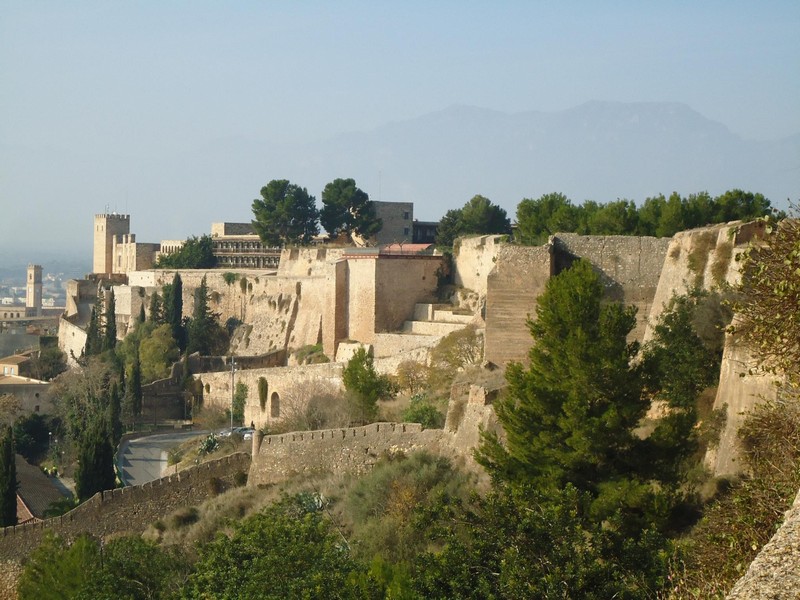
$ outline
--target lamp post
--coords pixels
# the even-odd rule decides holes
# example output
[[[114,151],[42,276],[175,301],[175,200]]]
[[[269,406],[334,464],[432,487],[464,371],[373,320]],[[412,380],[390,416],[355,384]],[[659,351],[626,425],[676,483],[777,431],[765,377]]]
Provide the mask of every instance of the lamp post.
[[[231,355],[231,400],[230,423],[230,431],[232,435],[233,429],[233,417],[234,409],[235,391],[234,378],[236,367],[235,358]]]

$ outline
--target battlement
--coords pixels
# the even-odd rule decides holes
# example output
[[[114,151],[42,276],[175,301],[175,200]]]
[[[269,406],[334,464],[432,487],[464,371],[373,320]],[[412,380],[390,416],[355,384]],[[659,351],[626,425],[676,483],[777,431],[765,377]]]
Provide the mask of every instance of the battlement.
[[[126,221],[130,221],[130,214],[112,213],[102,213],[100,214],[95,214],[95,220],[102,219],[109,220]]]
[[[251,457],[245,453],[238,453],[198,465],[177,473],[140,485],[103,491],[63,515],[38,522],[6,527],[0,530],[0,560],[22,561],[40,543],[45,531],[49,530],[70,540],[85,532],[103,538],[113,534],[144,531],[147,525],[178,508],[189,505],[198,504],[213,495],[208,482],[213,478],[230,481],[237,471],[248,471]]]
[[[419,423],[392,423],[384,422],[358,427],[299,432],[266,436],[255,435],[253,441],[253,455],[249,477],[249,485],[276,483],[296,475],[320,472],[338,474],[344,473],[361,474],[369,471],[381,456],[423,449],[430,450],[438,444],[443,434],[443,430],[433,429],[424,430]]]

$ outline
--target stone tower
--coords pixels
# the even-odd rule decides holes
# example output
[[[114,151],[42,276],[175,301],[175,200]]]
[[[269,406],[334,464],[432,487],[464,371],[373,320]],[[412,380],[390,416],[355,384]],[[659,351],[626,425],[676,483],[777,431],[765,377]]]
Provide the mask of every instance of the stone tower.
[[[130,230],[130,216],[116,213],[96,214],[94,218],[93,274],[113,274],[114,241],[117,236],[129,234]]]
[[[27,269],[26,302],[26,316],[42,316],[42,268],[40,265],[30,264]]]

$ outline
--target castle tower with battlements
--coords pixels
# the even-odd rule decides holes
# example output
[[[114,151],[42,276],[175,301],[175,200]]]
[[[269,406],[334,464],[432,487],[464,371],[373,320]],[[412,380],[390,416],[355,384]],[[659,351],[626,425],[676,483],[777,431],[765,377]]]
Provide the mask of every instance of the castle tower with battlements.
[[[100,274],[110,274],[114,272],[114,244],[116,237],[130,234],[130,215],[111,213],[95,214],[94,222],[93,267],[93,273]]]

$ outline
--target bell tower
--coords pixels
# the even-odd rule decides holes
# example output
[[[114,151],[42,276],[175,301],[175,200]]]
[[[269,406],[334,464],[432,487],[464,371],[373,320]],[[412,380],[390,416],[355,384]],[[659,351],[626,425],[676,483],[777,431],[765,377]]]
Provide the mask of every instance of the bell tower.
[[[40,265],[30,264],[27,269],[26,294],[26,316],[42,316],[42,268]]]

